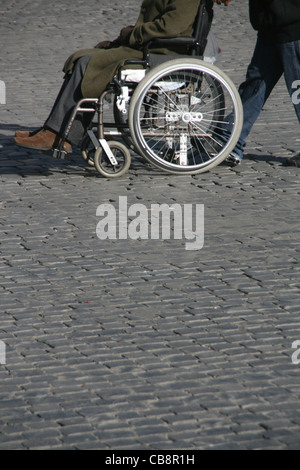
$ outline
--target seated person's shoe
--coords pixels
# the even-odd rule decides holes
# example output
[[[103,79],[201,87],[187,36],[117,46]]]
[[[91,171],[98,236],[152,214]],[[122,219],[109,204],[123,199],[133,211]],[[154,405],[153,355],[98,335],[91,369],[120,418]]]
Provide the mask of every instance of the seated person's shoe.
[[[39,128],[39,129],[32,131],[17,130],[15,134],[15,137],[23,137],[21,138],[27,137],[31,137],[40,132],[42,128]]]
[[[300,154],[299,154],[294,157],[293,157],[286,159],[286,164],[289,166],[300,167]]]
[[[52,150],[54,146],[58,146],[61,139],[56,133],[50,130],[46,129],[41,129],[39,132],[32,136],[26,137],[15,137],[14,141],[18,146],[29,149],[43,151],[47,151]],[[68,153],[72,152],[71,144],[65,142],[64,146],[64,150]]]

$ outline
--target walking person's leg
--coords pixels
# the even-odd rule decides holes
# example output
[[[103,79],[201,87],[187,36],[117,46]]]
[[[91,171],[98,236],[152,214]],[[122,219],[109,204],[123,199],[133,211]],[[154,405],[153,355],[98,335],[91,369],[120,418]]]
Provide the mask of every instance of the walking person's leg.
[[[240,85],[239,90],[243,106],[244,117],[243,126],[240,138],[228,161],[234,164],[239,164],[243,157],[246,144],[246,139],[249,135],[265,104],[275,86],[283,73],[283,67],[279,51],[275,45],[266,43],[258,38],[252,59],[247,71],[246,80]],[[225,127],[231,129],[233,116],[228,116],[227,120],[229,124]],[[226,135],[226,129],[221,132]]]

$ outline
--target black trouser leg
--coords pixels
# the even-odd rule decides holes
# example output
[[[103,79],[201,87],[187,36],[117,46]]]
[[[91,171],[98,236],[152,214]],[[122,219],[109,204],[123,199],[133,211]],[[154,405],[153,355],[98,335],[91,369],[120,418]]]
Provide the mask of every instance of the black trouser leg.
[[[82,99],[81,87],[81,83],[91,56],[85,56],[77,61],[71,74],[66,77],[49,116],[44,125],[44,127],[52,130],[62,136],[65,130],[73,111],[78,102]],[[94,113],[78,113],[76,117],[67,140],[75,145],[79,144],[93,118]]]

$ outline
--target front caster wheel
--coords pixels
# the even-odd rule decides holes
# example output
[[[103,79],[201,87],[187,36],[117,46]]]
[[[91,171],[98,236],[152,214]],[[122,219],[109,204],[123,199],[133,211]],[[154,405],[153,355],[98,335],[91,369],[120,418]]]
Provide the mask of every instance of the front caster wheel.
[[[108,178],[115,178],[123,176],[128,170],[130,166],[131,162],[131,157],[130,152],[125,145],[117,141],[108,141],[107,143],[115,158],[117,162],[116,166],[112,164],[109,158],[101,147],[96,150],[94,156],[94,161],[95,167],[101,176]]]
[[[94,157],[95,149],[94,145],[91,140],[89,136],[90,135],[86,135],[82,143],[81,149],[81,153],[83,158],[90,166],[94,167]]]

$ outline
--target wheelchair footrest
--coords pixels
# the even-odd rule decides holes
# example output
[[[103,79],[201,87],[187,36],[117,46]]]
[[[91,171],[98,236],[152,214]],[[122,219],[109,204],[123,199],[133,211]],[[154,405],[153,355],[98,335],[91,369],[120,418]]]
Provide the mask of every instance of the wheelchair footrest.
[[[68,154],[65,150],[61,149],[54,149],[53,152],[53,158],[59,159],[63,160],[67,158]]]

